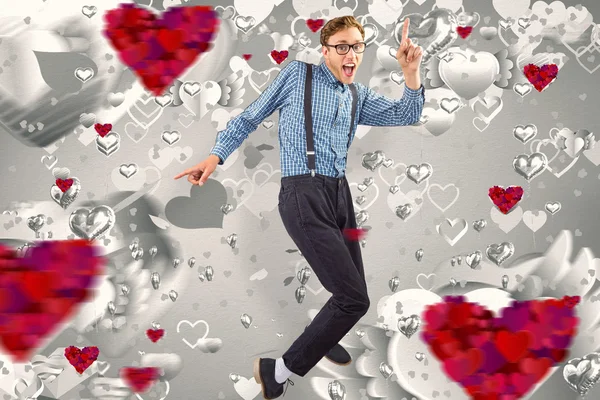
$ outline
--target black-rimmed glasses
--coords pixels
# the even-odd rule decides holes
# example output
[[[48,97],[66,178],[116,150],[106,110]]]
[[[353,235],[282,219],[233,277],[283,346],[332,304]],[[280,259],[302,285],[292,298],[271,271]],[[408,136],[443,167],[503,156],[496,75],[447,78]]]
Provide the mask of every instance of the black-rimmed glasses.
[[[327,44],[324,46],[331,47],[335,47],[337,54],[342,55],[344,55],[348,53],[351,46],[354,51],[356,54],[362,53],[365,51],[366,45],[364,42],[360,42],[352,45],[346,44],[329,45]]]

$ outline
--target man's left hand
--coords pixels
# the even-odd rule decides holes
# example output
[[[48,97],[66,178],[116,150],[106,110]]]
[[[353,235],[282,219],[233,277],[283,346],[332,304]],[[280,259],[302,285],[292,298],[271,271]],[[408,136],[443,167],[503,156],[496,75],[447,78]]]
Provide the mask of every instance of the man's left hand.
[[[396,54],[396,57],[405,75],[415,73],[419,69],[423,53],[422,47],[414,45],[408,35],[410,19],[406,17],[403,27],[401,43]]]

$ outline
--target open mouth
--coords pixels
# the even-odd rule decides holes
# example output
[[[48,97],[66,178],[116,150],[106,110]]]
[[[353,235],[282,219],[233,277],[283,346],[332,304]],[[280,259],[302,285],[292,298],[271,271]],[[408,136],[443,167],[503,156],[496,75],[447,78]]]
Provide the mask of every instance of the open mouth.
[[[351,63],[349,64],[344,64],[343,67],[344,74],[348,77],[351,77],[353,74],[356,67],[355,64]]]

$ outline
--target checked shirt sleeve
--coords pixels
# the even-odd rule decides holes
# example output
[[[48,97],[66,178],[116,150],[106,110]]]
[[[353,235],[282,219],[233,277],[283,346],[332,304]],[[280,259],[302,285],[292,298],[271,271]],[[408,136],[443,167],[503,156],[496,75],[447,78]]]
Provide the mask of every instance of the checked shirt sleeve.
[[[358,123],[359,125],[376,126],[403,126],[415,124],[421,117],[425,100],[424,97],[424,88],[422,84],[416,91],[405,86],[403,97],[399,99],[393,99],[377,93],[368,87],[361,85],[366,92],[366,96],[360,112]]]
[[[252,132],[256,130],[261,122],[269,116],[276,110],[284,106],[290,97],[292,91],[298,81],[300,62],[294,60],[281,70],[277,76],[261,95],[240,114],[228,122],[225,129],[217,133],[215,144],[209,154],[214,154],[218,156],[220,160],[218,165],[222,165],[230,154],[234,152],[243,142],[248,136]]]

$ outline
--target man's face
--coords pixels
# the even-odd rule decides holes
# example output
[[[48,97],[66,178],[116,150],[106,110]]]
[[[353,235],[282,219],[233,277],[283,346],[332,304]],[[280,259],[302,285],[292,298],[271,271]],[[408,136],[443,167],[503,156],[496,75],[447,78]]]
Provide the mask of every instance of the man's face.
[[[362,60],[363,53],[356,54],[351,46],[359,42],[363,42],[363,38],[357,27],[352,27],[336,33],[329,38],[327,44],[331,46],[342,44],[348,44],[350,48],[347,54],[341,55],[337,53],[336,48],[325,46],[322,47],[322,52],[325,59],[325,63],[337,79],[344,84],[349,84],[353,82],[358,67]],[[354,64],[353,68],[343,67],[348,64]]]

